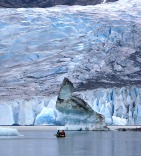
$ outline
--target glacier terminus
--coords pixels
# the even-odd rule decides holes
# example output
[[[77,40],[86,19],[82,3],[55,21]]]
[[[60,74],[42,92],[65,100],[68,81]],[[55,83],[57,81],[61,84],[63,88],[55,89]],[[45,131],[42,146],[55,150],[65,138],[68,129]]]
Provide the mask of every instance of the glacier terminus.
[[[76,125],[80,128],[87,128],[91,129],[100,128],[105,128],[106,125],[141,125],[141,19],[141,0],[120,0],[115,2],[104,3],[93,6],[94,5],[81,6],[77,5],[73,6],[67,6],[63,5],[47,8],[4,8],[0,9],[0,125],[64,125],[69,129]]]

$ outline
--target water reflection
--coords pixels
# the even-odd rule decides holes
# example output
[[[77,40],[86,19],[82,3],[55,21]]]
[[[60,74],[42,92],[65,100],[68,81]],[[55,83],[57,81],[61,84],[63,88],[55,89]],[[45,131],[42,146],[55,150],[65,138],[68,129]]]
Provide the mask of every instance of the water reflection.
[[[24,134],[24,137],[16,138],[4,138],[0,139],[0,156],[55,156],[120,156],[140,156],[141,152],[141,148],[140,147],[141,141],[140,137],[141,133],[139,132],[119,132],[115,131],[105,132],[70,132],[66,132],[67,137],[65,138],[56,138],[54,135],[55,132],[51,131],[22,131],[21,134]]]

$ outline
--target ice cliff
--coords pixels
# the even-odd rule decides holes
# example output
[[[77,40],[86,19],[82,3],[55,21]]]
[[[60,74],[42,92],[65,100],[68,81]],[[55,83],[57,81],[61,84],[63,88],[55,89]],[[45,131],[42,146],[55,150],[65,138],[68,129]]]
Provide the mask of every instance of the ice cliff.
[[[0,125],[10,125],[14,124],[25,125],[66,125],[66,128],[69,124],[74,126],[77,125],[82,128],[85,124],[85,128],[89,126],[94,129],[94,126],[98,125],[103,126],[105,121],[107,125],[141,125],[141,89],[134,86],[130,87],[115,88],[100,88],[92,90],[88,90],[79,92],[72,92],[72,88],[66,86],[60,90],[58,98],[56,97],[45,98],[41,97],[36,97],[29,99],[24,100],[18,99],[4,102],[0,104]],[[98,114],[103,114],[104,118],[100,115]]]
[[[104,115],[107,123],[112,124],[121,123],[121,118],[123,124],[140,124],[140,104],[141,62],[141,57],[140,53],[141,49],[141,2],[138,0],[120,0],[113,3],[105,3],[94,6],[58,6],[50,8],[18,8],[0,9],[0,96],[0,124],[19,124],[26,125],[38,123],[36,117],[42,112],[45,116],[48,111],[50,119],[55,121],[58,117],[51,107],[47,108],[50,101],[56,97],[59,91],[60,85],[64,77],[69,78],[74,85],[74,94],[76,93],[78,97],[84,95],[82,99],[88,103],[95,111]],[[126,97],[123,90],[126,90],[127,95]]]

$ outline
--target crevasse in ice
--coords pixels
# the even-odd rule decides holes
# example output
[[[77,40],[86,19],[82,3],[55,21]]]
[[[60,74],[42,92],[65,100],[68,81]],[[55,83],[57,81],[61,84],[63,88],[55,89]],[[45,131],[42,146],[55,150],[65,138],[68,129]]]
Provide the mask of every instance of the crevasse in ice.
[[[141,1],[137,0],[120,0],[112,3],[105,3],[94,6],[59,6],[48,8],[10,8],[0,10],[0,81],[0,95],[1,99],[24,99],[36,96],[44,96],[57,95],[61,83],[64,77],[68,77],[72,82],[76,84],[77,89],[81,90],[103,88],[121,87],[131,85],[139,85],[141,80],[140,74],[141,70],[140,66],[141,58],[140,54],[141,32],[141,12]]]
[[[60,6],[49,8],[5,9],[0,9],[0,86],[0,125],[8,125],[17,124],[24,125],[45,124],[56,121],[62,121],[55,109],[48,106],[50,100],[57,96],[60,85],[64,77],[68,77],[75,85],[75,94],[88,103],[93,110],[105,116],[105,120],[107,124],[129,124],[127,125],[141,124],[140,84],[141,80],[141,66],[141,57],[140,53],[141,49],[140,45],[141,41],[141,0],[119,0],[118,2],[93,6]],[[40,120],[43,115],[49,120]]]
[[[87,101],[90,106],[97,112],[104,115],[106,123],[110,125],[114,124],[115,125],[140,125],[141,123],[141,89],[134,86],[130,87],[114,88],[110,88],[106,89],[102,88],[94,90],[76,93],[77,95],[86,101]]]
[[[109,88],[107,89],[101,88],[94,90],[89,90],[80,92],[76,92],[72,93],[76,96],[86,101],[92,109],[98,113],[102,114],[105,118],[105,122],[109,125],[140,125],[141,123],[141,89],[137,87],[133,86],[131,87],[113,88]],[[46,124],[53,125],[58,124],[63,125],[64,121],[62,117],[62,113],[57,110],[55,106],[56,104],[56,97],[52,97],[47,102],[46,98],[42,99],[40,99],[42,97],[38,97],[39,99],[35,98],[27,100],[21,100],[20,102],[16,101],[7,101],[0,104],[0,125],[10,125],[14,124],[27,125],[41,125]],[[23,107],[23,112],[19,111],[20,107]],[[26,112],[28,103],[29,104],[28,111]],[[40,109],[38,111],[34,111],[38,109],[36,108]],[[4,113],[5,111],[10,113]],[[73,122],[78,122],[78,120],[77,120]],[[26,105],[24,104],[27,103]]]

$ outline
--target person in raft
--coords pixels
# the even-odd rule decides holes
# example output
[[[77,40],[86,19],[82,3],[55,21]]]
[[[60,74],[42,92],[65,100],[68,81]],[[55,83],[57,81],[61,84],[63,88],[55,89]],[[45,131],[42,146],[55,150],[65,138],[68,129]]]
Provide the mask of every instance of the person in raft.
[[[59,136],[61,135],[60,131],[58,130],[56,135]]]
[[[62,134],[60,135],[65,137],[65,134],[64,129],[61,133]]]

